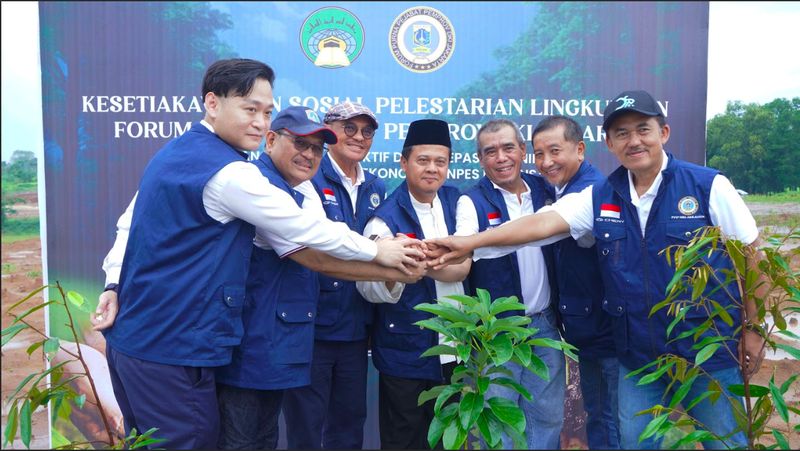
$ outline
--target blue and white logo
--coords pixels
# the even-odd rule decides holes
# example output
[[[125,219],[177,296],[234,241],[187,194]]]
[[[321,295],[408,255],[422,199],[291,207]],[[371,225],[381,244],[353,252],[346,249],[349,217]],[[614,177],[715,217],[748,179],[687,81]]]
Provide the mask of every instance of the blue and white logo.
[[[690,216],[695,214],[699,208],[699,204],[696,198],[692,196],[687,196],[680,199],[678,204],[678,208],[681,213],[686,216]]]
[[[406,10],[397,17],[392,24],[389,34],[389,45],[392,53],[397,62],[407,69],[413,72],[423,73],[435,71],[445,65],[453,53],[455,46],[455,35],[452,25],[447,17],[438,10],[425,6],[417,6]]]

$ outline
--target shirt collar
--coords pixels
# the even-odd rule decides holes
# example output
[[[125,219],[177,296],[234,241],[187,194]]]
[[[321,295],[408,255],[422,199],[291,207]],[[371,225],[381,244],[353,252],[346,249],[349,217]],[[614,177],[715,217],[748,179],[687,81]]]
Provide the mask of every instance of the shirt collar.
[[[418,211],[429,211],[436,208],[441,206],[441,203],[438,197],[438,194],[435,196],[431,204],[420,202],[414,198],[414,197],[409,191],[409,196],[413,208]]]
[[[631,196],[632,199],[656,195],[663,179],[663,171],[667,168],[668,164],[668,157],[665,151],[662,148],[662,165],[660,170],[653,182],[646,192],[642,196],[638,196],[636,193],[635,187],[631,172],[630,170],[627,171]]]
[[[492,184],[493,187],[498,190],[505,195],[510,196],[516,197],[516,194],[504,189],[492,181],[490,180]],[[526,182],[522,179],[525,189],[525,191],[520,194],[525,195],[530,195],[530,189]]]
[[[213,126],[203,119],[199,122],[208,129],[211,133],[215,133]]]
[[[340,178],[343,183],[351,183],[349,178],[340,167],[336,161],[333,157],[329,155],[332,166],[337,174]],[[352,183],[353,186],[357,186],[365,181],[365,176],[363,170],[359,162],[357,166],[357,174],[355,183]]]

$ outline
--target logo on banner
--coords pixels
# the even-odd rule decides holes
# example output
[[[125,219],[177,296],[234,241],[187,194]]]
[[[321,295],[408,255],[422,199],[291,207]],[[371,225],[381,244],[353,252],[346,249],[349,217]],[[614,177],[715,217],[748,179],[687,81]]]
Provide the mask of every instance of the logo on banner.
[[[326,202],[335,203],[336,203],[336,201],[335,194],[333,190],[329,188],[323,188],[322,191]]]
[[[690,216],[694,214],[698,211],[699,205],[697,199],[692,196],[687,196],[680,199],[678,204],[678,208],[681,213],[686,216]]]
[[[489,225],[492,226],[496,226],[498,225],[502,222],[500,213],[498,212],[490,212],[492,213],[487,213],[487,217]]]
[[[337,7],[326,7],[317,10],[307,17],[303,23],[300,32],[300,45],[305,54],[316,66],[331,69],[349,66],[360,55],[365,41],[363,26],[357,17],[347,10]]]
[[[390,29],[389,36],[389,46],[394,57],[399,64],[413,72],[423,73],[435,71],[447,63],[455,48],[455,33],[449,19],[438,10],[425,6],[417,6],[406,10],[396,17]]]
[[[619,206],[612,204],[601,204],[600,217],[608,218],[612,218],[619,219],[620,217],[621,209]]]

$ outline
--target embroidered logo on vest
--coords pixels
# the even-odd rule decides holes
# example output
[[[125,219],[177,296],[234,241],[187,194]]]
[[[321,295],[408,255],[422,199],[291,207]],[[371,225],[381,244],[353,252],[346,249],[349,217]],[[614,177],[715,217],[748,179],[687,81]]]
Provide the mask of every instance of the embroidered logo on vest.
[[[695,214],[698,210],[699,204],[696,198],[692,196],[685,196],[679,200],[678,204],[678,208],[680,212],[684,215],[689,216]]]

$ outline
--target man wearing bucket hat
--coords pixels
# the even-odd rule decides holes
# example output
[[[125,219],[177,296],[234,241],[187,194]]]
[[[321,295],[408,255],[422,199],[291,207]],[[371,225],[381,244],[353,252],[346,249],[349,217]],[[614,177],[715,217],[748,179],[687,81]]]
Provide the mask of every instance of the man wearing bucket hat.
[[[402,263],[413,265],[417,249],[406,247],[411,242],[372,242],[340,225],[301,210],[287,193],[271,185],[241,151],[256,151],[269,126],[273,106],[272,83],[275,75],[270,67],[258,61],[238,58],[218,61],[208,67],[203,83],[205,118],[180,137],[172,140],[153,157],[144,172],[136,197],[118,224],[118,237],[104,264],[109,285],[101,298],[93,322],[96,328],[105,329],[110,373],[116,397],[125,418],[126,432],[159,427],[158,437],[168,439],[159,445],[168,448],[214,448],[217,444],[219,421],[213,367],[229,364],[233,348],[241,339],[241,315],[246,277],[254,233],[274,232],[295,243],[310,246],[344,259],[374,261],[408,271]]]
[[[293,449],[361,449],[363,442],[363,431],[367,411],[366,404],[368,327],[372,320],[373,308],[356,290],[355,282],[319,274],[320,289],[316,315],[314,351],[310,385],[287,390],[283,402],[283,413],[286,421],[288,448]],[[372,111],[362,104],[347,101],[330,107],[323,121],[336,133],[337,142],[330,145],[312,181],[329,220],[346,223],[351,230],[362,233],[366,224],[385,197],[386,188],[383,180],[364,170],[360,163],[369,153],[378,125],[377,119]]]
[[[234,349],[231,363],[217,369],[217,392],[220,409],[221,434],[218,444],[220,449],[275,449],[278,437],[278,417],[284,390],[309,384],[314,337],[314,323],[319,292],[317,271],[345,280],[393,280],[416,281],[421,275],[406,277],[402,272],[366,262],[346,262],[285,240],[277,233],[256,236],[246,287],[246,301],[242,310],[244,334],[240,345]],[[266,138],[266,150],[255,163],[264,177],[293,197],[297,205],[323,218],[324,212],[321,202],[309,180],[316,173],[322,158],[324,143],[335,144],[337,140],[335,133],[320,122],[314,111],[302,106],[292,106],[281,111],[275,118]]]
[[[414,284],[360,282],[356,285],[366,299],[377,304],[371,338],[373,362],[379,373],[379,423],[381,447],[385,449],[428,449],[427,432],[434,413],[432,402],[418,407],[417,400],[421,392],[448,381],[455,367],[455,357],[449,356],[419,358],[423,352],[440,342],[441,338],[436,332],[416,326],[414,322],[431,317],[428,313],[414,310],[414,306],[450,295],[465,293],[464,279],[469,268],[467,264],[446,268],[442,271],[429,271],[426,277]],[[364,230],[364,235],[393,236],[399,233],[420,239],[446,236],[455,232],[458,189],[445,185],[451,153],[451,141],[447,122],[435,119],[423,119],[411,123],[405,140],[400,162],[407,178],[381,205]]]
[[[748,266],[755,269],[759,245],[758,230],[750,212],[727,178],[715,170],[683,162],[662,149],[670,137],[670,128],[658,103],[646,91],[625,91],[611,100],[604,112],[603,128],[606,132],[606,144],[622,165],[604,181],[577,193],[566,195],[543,212],[514,221],[503,227],[468,237],[453,237],[428,243],[443,247],[429,256],[438,259],[438,265],[463,258],[477,247],[521,244],[539,241],[548,237],[571,234],[576,240],[590,233],[595,238],[605,293],[603,308],[612,318],[615,346],[620,361],[619,384],[620,441],[623,448],[659,448],[660,442],[651,437],[639,443],[637,439],[651,419],[650,415],[636,415],[640,411],[661,403],[667,387],[664,379],[639,387],[636,378],[625,378],[627,374],[665,353],[672,353],[693,362],[697,353],[689,339],[669,341],[665,332],[672,319],[664,309],[649,317],[651,307],[664,299],[665,290],[675,271],[659,252],[670,244],[686,244],[700,226],[719,226],[723,233],[748,245]],[[720,351],[701,364],[702,369],[726,388],[742,381],[739,363],[749,376],[756,372],[763,355],[763,340],[758,333],[747,328],[741,331],[737,320],[731,326],[716,318],[713,325],[721,335],[734,336],[738,342],[727,343],[732,350],[738,347],[739,357]],[[689,412],[717,437],[725,437],[727,445],[746,446],[744,435],[737,427],[731,404],[705,399]],[[743,301],[743,321],[756,317],[755,304],[751,299],[731,299],[723,294],[714,278],[710,277],[704,295],[727,307]],[[693,309],[674,329],[671,338],[708,320],[706,312]],[[733,264],[725,254],[714,252],[706,259],[717,272],[729,271]],[[705,374],[693,384],[685,399],[694,399],[708,385],[709,379]],[[705,448],[720,448],[724,443],[711,439],[704,442]]]

